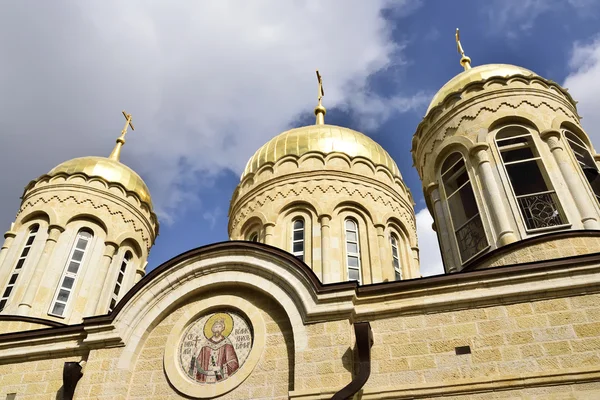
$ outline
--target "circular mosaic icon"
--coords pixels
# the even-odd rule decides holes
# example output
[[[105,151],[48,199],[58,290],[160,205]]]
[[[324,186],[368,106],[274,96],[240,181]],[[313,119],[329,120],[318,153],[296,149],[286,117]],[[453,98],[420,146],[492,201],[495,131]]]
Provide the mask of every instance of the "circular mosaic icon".
[[[205,315],[190,325],[182,339],[179,348],[179,357],[180,366],[187,376],[195,382],[206,384],[212,384],[223,381],[234,374],[244,363],[248,357],[253,343],[253,333],[250,325],[242,316],[235,312],[225,311]]]

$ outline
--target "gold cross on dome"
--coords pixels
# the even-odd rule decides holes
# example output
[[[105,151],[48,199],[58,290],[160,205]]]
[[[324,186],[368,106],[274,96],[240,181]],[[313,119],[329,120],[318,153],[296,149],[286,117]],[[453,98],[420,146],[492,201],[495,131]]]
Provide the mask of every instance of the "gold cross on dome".
[[[131,114],[127,114],[124,110],[122,112],[126,120],[125,126],[124,127],[119,138],[117,138],[115,147],[109,156],[109,159],[116,161],[120,161],[120,154],[122,146],[125,144],[125,136],[129,127],[131,127],[131,130],[134,130],[134,127],[131,121],[132,117]]]
[[[124,137],[127,132],[128,126],[131,127],[132,130],[135,130],[133,125],[131,121],[132,117],[131,114],[127,114],[124,110],[122,112],[126,120],[126,123],[121,133],[121,138],[125,138]]]
[[[322,78],[318,70],[316,70],[316,73],[318,81],[318,96],[319,106],[321,103],[322,98],[324,95],[324,91],[323,87]]]

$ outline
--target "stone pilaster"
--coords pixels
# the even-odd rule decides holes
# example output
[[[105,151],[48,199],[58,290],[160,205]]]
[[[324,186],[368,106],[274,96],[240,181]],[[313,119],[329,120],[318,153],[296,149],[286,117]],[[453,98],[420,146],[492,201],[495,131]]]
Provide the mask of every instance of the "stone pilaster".
[[[583,225],[585,229],[600,229],[600,224],[598,221],[598,215],[591,201],[590,196],[573,164],[572,160],[565,151],[560,138],[560,132],[553,130],[547,130],[539,134],[547,144],[555,159],[555,160],[568,187],[576,207],[579,212]]]

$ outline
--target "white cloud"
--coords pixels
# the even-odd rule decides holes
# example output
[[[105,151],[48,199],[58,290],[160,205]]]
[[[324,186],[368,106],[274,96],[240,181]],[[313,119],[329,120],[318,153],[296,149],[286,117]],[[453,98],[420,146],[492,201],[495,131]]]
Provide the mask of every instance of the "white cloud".
[[[25,184],[65,159],[87,155],[108,155],[123,123],[120,110],[131,112],[136,130],[128,135],[123,160],[146,178],[163,221],[195,201],[205,182],[226,168],[239,173],[254,150],[288,126],[298,115],[312,113],[316,98],[315,67],[320,69],[324,78],[326,107],[348,107],[368,127],[373,127],[394,112],[402,112],[427,103],[424,95],[394,97],[384,102],[368,90],[368,77],[385,68],[402,63],[402,48],[391,40],[391,28],[381,11],[392,3],[385,1],[253,1],[183,2],[133,1],[37,2],[25,1],[6,3],[0,16],[0,37],[11,39],[0,41],[0,130],[3,144],[0,148],[0,170],[12,172],[2,175],[0,222],[6,227],[17,209],[18,195]],[[410,9],[409,0],[394,2],[393,7]]]
[[[600,143],[600,115],[597,110],[600,109],[600,98],[597,93],[600,93],[600,37],[593,42],[586,44],[576,43],[573,48],[573,52],[569,64],[571,72],[565,80],[563,87],[568,88],[569,92],[578,103],[578,111],[582,118],[582,124],[588,134],[594,143]]]
[[[424,208],[417,212],[416,217],[418,238],[420,259],[420,264],[421,274],[424,276],[430,276],[444,273],[443,263],[441,258],[437,235],[433,229],[432,230],[433,219],[427,208]]]

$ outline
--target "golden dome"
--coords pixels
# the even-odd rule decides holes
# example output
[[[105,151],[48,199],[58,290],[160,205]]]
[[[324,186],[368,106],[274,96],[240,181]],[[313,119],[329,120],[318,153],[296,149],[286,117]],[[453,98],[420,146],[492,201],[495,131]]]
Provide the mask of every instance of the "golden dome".
[[[47,175],[54,176],[62,173],[70,175],[74,174],[81,173],[89,177],[99,177],[110,183],[116,183],[121,185],[128,191],[134,192],[139,196],[140,200],[148,205],[152,208],[152,204],[150,194],[148,188],[140,176],[130,168],[118,161],[103,157],[98,157],[90,156],[86,157],[77,158],[66,161],[53,168]]]
[[[494,77],[508,77],[518,75],[524,75],[526,76],[537,75],[533,72],[524,68],[507,64],[486,64],[468,69],[457,75],[445,84],[436,94],[433,98],[427,110],[427,113],[435,106],[441,103],[451,93],[459,91],[471,82],[482,81]]]
[[[350,129],[332,125],[311,125],[286,131],[272,139],[260,148],[249,160],[241,179],[249,174],[254,173],[267,163],[274,163],[288,155],[293,155],[298,157],[310,152],[318,152],[324,155],[332,153],[343,153],[351,158],[363,157],[378,165],[386,167],[394,176],[401,178],[400,172],[395,162],[390,156],[380,145],[364,134]]]

